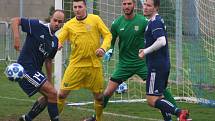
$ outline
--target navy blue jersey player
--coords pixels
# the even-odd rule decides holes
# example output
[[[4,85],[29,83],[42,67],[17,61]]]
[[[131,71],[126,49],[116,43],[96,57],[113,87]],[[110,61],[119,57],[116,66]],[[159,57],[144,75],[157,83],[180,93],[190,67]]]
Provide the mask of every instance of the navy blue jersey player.
[[[149,21],[145,32],[145,49],[140,49],[139,52],[139,57],[142,58],[146,57],[146,62],[148,70],[148,72],[146,84],[146,94],[148,104],[153,107],[160,109],[165,121],[172,121],[170,113],[179,117],[179,121],[187,121],[187,120],[189,113],[187,110],[182,110],[176,107],[171,103],[163,98],[163,93],[167,86],[169,73],[170,71],[170,62],[168,46],[166,28],[163,20],[159,14],[158,15],[158,10],[160,6],[160,0],[145,0],[145,2],[143,6],[144,8],[144,16],[148,17]]]
[[[58,40],[54,33],[60,28],[64,21],[64,12],[61,10],[56,10],[53,14],[50,19],[50,23],[44,24],[36,19],[29,19],[16,17],[12,19],[12,26],[14,41],[14,48],[18,51],[20,51],[20,54],[17,62],[23,66],[25,71],[24,78],[18,82],[23,91],[30,97],[39,91],[43,96],[39,97],[37,101],[34,104],[31,110],[26,114],[19,118],[20,121],[30,121],[34,119],[38,114],[44,110],[47,105],[49,115],[51,120],[52,121],[59,121],[59,117],[57,105],[57,92],[51,82],[52,72],[52,60],[57,52],[58,44]],[[27,33],[27,35],[22,49],[20,50],[20,38],[19,27],[20,25],[23,32]],[[42,71],[43,62],[45,64],[47,77]]]

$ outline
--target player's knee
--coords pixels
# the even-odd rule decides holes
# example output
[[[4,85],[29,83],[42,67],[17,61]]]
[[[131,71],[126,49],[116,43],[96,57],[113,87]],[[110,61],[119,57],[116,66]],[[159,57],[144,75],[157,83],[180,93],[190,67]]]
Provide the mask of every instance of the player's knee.
[[[104,95],[107,96],[111,97],[118,87],[119,84],[115,82],[110,81],[108,86],[107,87],[104,92]]]
[[[108,97],[112,96],[113,91],[107,90],[105,90],[104,95],[106,96],[110,96]]]
[[[43,96],[42,96],[38,98],[38,102],[41,103],[45,103],[43,104],[47,103],[47,97]]]
[[[96,101],[101,102],[103,101],[103,96],[104,98],[103,94],[98,94],[100,95],[96,95],[95,98]]]
[[[152,107],[154,107],[154,105],[152,101],[148,100],[147,99],[147,104]]]
[[[149,106],[154,107],[155,105],[155,103],[158,98],[154,96],[147,96],[147,102]]]
[[[57,100],[57,91],[53,89],[54,90],[50,90],[48,94],[48,99],[51,100]]]
[[[61,100],[66,98],[68,96],[65,94],[60,92],[58,95],[58,98],[61,99]]]

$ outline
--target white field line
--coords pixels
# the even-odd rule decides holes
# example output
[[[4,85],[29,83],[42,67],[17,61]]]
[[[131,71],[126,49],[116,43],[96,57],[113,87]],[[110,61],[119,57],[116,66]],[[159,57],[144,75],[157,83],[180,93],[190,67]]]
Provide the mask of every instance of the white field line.
[[[104,115],[110,115],[119,117],[123,117],[133,119],[141,119],[139,120],[143,119],[141,120],[156,121],[163,121],[161,119],[147,118],[140,117],[136,116],[127,115],[123,114],[112,113],[108,112],[104,112]],[[34,102],[35,100],[26,99],[16,98],[8,97],[0,96],[0,99],[13,100],[17,101],[30,102]],[[80,110],[91,112],[95,112],[94,111],[93,109],[82,108],[74,106],[73,107]]]
[[[17,101],[30,102],[35,102],[35,100],[26,99],[16,98],[8,97],[0,96],[1,99],[13,100]]]
[[[131,119],[138,119],[152,121],[164,121],[160,119],[146,118],[135,116],[128,115],[122,114],[113,113],[107,112],[103,112],[105,116],[106,115],[110,115],[118,117],[123,117]],[[94,110],[93,109],[89,109],[77,107],[77,109],[90,112],[94,112]]]

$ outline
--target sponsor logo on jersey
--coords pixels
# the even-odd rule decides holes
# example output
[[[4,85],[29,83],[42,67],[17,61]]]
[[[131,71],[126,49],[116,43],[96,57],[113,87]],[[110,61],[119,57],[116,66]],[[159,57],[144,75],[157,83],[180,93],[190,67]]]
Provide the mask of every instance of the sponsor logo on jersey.
[[[86,30],[89,31],[90,31],[92,27],[90,26],[92,25],[86,25]]]
[[[44,56],[48,56],[49,55],[48,52],[45,51],[45,44],[40,44],[39,49],[40,52],[43,53]]]
[[[134,26],[134,30],[137,31],[139,30],[139,26]]]

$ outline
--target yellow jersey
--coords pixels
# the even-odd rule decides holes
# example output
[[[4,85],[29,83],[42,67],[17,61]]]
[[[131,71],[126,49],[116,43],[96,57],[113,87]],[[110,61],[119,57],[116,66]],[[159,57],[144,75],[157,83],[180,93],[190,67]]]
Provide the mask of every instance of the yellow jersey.
[[[67,22],[66,22],[58,35],[59,42],[62,46],[65,40],[68,40],[71,44],[70,65],[71,63],[73,67],[87,67],[91,66],[96,67],[100,67],[102,66],[101,62],[101,58],[96,56],[96,53],[95,53],[98,48],[102,48],[106,51],[110,48],[112,37],[111,33],[102,20],[98,15],[90,14],[88,14],[86,18],[83,20],[77,20],[76,17],[73,18]],[[103,40],[102,42],[101,36],[102,34]]]

